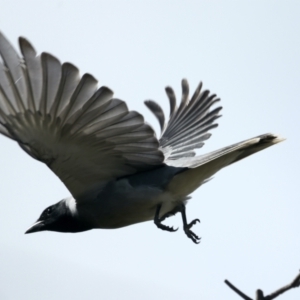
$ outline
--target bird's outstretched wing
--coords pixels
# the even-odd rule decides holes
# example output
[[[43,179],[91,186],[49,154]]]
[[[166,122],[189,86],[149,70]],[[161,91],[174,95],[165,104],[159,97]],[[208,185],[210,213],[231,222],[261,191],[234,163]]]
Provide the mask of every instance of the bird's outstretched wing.
[[[101,186],[111,179],[150,169],[163,163],[164,158],[163,154],[159,149],[159,144],[152,128],[145,123],[143,117],[135,111],[128,111],[126,104],[120,100],[112,98],[113,92],[106,87],[97,88],[97,81],[92,75],[85,74],[81,77],[77,68],[69,63],[62,64],[54,57],[46,52],[37,57],[35,50],[27,40],[23,38],[18,39],[23,57],[19,56],[7,39],[0,32],[0,51],[2,62],[0,58],[0,133],[18,142],[25,151],[34,158],[47,164],[50,169],[59,177],[77,200],[84,198],[85,194],[99,190]]]
[[[213,122],[220,117],[219,113],[222,107],[211,109],[214,104],[221,100],[214,94],[212,94],[207,90],[202,91],[202,83],[199,84],[191,99],[189,99],[189,86],[187,80],[183,79],[182,82],[182,98],[179,106],[177,109],[175,93],[171,87],[166,87],[166,92],[169,99],[170,107],[170,117],[168,122],[166,124],[164,113],[161,107],[155,102],[150,100],[145,102],[146,106],[151,110],[159,121],[162,133],[159,140],[160,148],[163,152],[165,156],[165,164],[172,165],[178,159],[195,156],[194,149],[201,148],[206,140],[210,138],[211,134],[207,132],[219,125]]]

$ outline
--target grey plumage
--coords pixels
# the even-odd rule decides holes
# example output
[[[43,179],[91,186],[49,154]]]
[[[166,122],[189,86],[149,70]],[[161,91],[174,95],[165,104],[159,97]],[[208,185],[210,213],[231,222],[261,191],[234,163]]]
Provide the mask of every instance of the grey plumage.
[[[194,149],[200,148],[204,145],[204,141],[210,138],[211,134],[207,132],[219,125],[213,122],[220,117],[219,112],[223,107],[220,107],[210,110],[213,105],[220,100],[216,95],[210,95],[208,90],[201,92],[202,87],[202,83],[199,84],[191,99],[188,98],[189,92],[189,88],[187,80],[183,79],[182,82],[182,98],[179,108],[177,108],[175,94],[171,87],[167,87],[166,90],[170,104],[170,119],[166,125],[163,111],[159,105],[153,101],[146,101],[147,106],[155,115],[161,124],[162,134],[159,140],[160,148],[165,153],[165,161],[168,165],[169,160],[177,160],[183,157],[191,157],[195,156]]]
[[[283,140],[274,134],[265,134],[201,156],[196,156],[194,150],[202,147],[211,135],[210,130],[219,126],[215,122],[220,116],[221,107],[212,108],[220,99],[206,90],[202,90],[201,82],[190,99],[187,80],[182,80],[182,97],[178,108],[174,91],[168,86],[166,90],[170,105],[170,116],[167,122],[163,110],[156,102],[148,100],[145,103],[158,119],[161,129],[161,138],[157,138],[151,126],[144,122],[143,116],[134,111],[128,111],[126,104],[121,100],[113,98],[113,92],[107,87],[98,87],[98,81],[90,74],[80,76],[78,68],[69,63],[61,64],[58,59],[47,53],[37,55],[31,44],[24,38],[19,39],[22,58],[0,32],[0,52],[2,59],[0,66],[0,133],[19,143],[22,149],[34,158],[46,164],[57,175],[70,191],[73,197],[65,199],[45,210],[39,219],[27,232],[46,230],[69,232],[77,232],[95,228],[116,228],[144,221],[153,220],[158,227],[164,230],[174,231],[161,223],[167,217],[178,212],[182,214],[184,231],[196,244],[200,240],[190,229],[198,220],[187,223],[185,213],[185,204],[191,193],[205,182],[220,169],[252,154]]]

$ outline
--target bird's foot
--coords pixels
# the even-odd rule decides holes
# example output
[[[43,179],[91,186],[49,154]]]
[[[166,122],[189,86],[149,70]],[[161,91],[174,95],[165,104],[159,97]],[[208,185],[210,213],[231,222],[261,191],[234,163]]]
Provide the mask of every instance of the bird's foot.
[[[170,227],[161,223],[164,219],[172,215],[171,213],[165,215],[161,218],[159,218],[159,214],[161,207],[161,205],[158,205],[157,208],[154,220],[154,222],[158,228],[159,228],[166,231],[173,232],[177,231],[178,229],[179,228],[175,229],[172,227]]]
[[[174,229],[174,228],[163,224],[158,222],[155,222],[155,223],[157,226],[159,228],[166,231],[173,232],[177,231],[178,229],[179,228]]]
[[[198,219],[196,219],[192,221],[188,224],[184,225],[184,231],[186,234],[194,243],[199,244],[201,239],[201,238],[197,236],[194,232],[190,230],[192,226],[196,224],[198,221],[200,224],[200,220]]]
[[[180,211],[182,215],[183,225],[184,232],[185,232],[189,239],[190,238],[194,243],[199,244],[201,239],[201,238],[196,235],[193,231],[191,231],[192,226],[196,224],[198,221],[200,224],[200,220],[199,219],[195,219],[189,223],[187,223],[186,213],[185,204],[182,204],[180,208]]]

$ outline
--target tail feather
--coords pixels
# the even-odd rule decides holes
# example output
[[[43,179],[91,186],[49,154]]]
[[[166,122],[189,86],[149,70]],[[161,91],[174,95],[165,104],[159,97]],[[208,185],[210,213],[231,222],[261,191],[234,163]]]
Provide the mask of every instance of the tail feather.
[[[194,191],[208,179],[221,169],[266,148],[276,144],[285,140],[285,139],[273,134],[264,134],[232,145],[204,155],[190,158],[183,158],[176,160],[172,163],[172,166],[177,167],[185,167],[187,170],[175,176],[169,184],[167,188],[169,192],[178,197],[188,195]]]

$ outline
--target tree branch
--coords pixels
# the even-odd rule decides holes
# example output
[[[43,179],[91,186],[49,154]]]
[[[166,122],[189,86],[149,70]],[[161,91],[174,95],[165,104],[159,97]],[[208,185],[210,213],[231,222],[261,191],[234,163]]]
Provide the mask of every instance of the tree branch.
[[[300,272],[291,283],[281,288],[269,295],[270,296],[265,297],[266,300],[270,300],[274,299],[281,294],[293,288],[298,287],[300,286]]]
[[[240,296],[245,300],[252,300],[251,298],[246,295],[237,288],[227,280],[223,281],[233,290]]]
[[[264,296],[263,291],[259,289],[256,291],[256,295],[255,300],[272,300],[276,298],[276,297],[293,288],[298,287],[300,286],[300,272],[291,283],[281,288],[267,296]],[[227,280],[223,281],[234,291],[242,298],[245,300],[252,300],[251,298],[246,295],[237,288]]]

